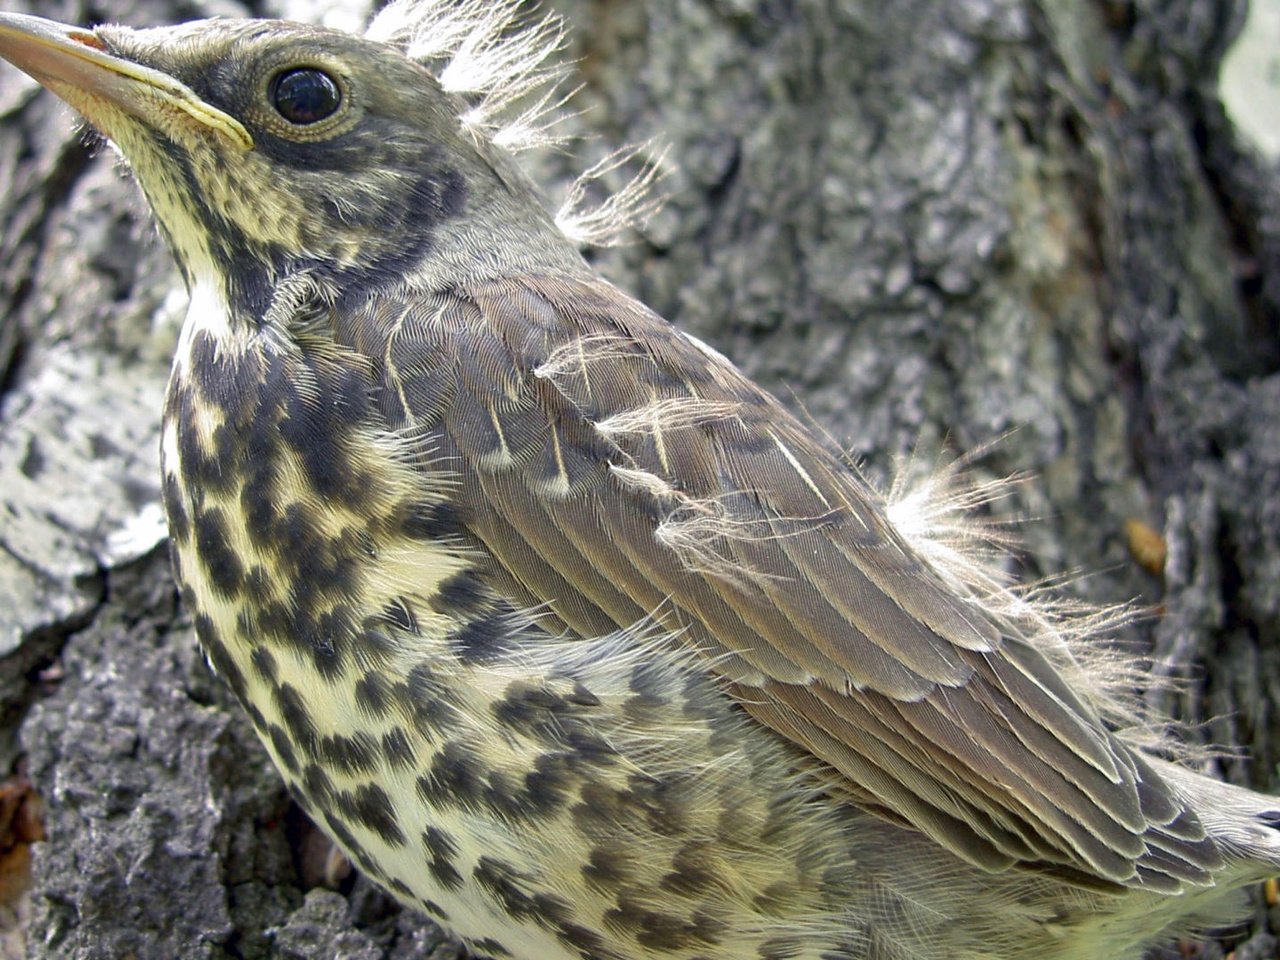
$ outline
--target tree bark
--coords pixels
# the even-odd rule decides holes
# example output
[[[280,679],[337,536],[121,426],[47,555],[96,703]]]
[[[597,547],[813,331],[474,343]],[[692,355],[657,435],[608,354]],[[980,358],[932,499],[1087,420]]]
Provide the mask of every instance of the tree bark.
[[[585,83],[577,126],[596,137],[535,161],[534,173],[554,199],[570,177],[617,144],[658,137],[670,145],[669,201],[633,244],[594,255],[605,275],[723,353],[865,461],[867,474],[886,482],[895,456],[967,451],[999,441],[972,465],[979,480],[1020,472],[1030,476],[988,509],[995,519],[1031,518],[1010,568],[1027,581],[1090,570],[1063,590],[1088,602],[1138,601],[1150,613],[1123,635],[1181,686],[1150,697],[1200,739],[1244,749],[1212,764],[1219,776],[1275,790],[1280,752],[1280,217],[1280,175],[1238,138],[1216,95],[1219,61],[1244,15],[1241,0],[1038,0],[558,0]],[[0,765],[24,775],[44,804],[45,841],[32,843],[29,893],[8,899],[8,955],[34,958],[452,957],[457,947],[358,879],[325,878],[324,845],[288,799],[245,719],[203,664],[171,583],[158,502],[157,441],[161,394],[186,299],[138,194],[107,149],[85,150],[70,111],[14,70],[0,72],[0,671]],[[100,0],[18,0],[16,10],[85,24],[98,15],[141,26],[218,13],[362,21],[361,11],[313,0]],[[0,869],[19,871],[28,846],[17,838]]]

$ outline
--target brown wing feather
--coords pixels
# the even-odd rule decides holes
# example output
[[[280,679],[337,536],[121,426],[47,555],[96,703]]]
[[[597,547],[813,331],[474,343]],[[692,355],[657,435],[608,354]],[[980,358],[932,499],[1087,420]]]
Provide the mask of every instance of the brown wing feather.
[[[833,786],[861,804],[919,829],[970,862],[995,871],[1018,863],[1057,870],[1084,883],[1139,884],[1167,890],[1205,881],[1219,854],[1179,797],[1072,692],[1046,657],[967,598],[955,595],[891,528],[878,497],[815,436],[732,366],[601,280],[527,278],[477,285],[427,310],[372,305],[357,330],[397,322],[398,337],[436,360],[430,367],[395,360],[397,347],[388,340],[385,353],[406,399],[407,424],[429,429],[460,475],[458,501],[471,531],[522,595],[544,605],[555,622],[585,635],[656,616],[701,651],[751,715],[830,767]]]

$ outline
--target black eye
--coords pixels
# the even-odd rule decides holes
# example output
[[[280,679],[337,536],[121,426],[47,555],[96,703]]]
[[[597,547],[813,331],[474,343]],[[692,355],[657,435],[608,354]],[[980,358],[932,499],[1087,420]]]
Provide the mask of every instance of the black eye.
[[[333,114],[341,104],[341,93],[335,80],[325,72],[314,68],[298,68],[281,72],[273,79],[270,89],[270,98],[277,111],[288,121],[296,125],[305,125],[318,122]]]

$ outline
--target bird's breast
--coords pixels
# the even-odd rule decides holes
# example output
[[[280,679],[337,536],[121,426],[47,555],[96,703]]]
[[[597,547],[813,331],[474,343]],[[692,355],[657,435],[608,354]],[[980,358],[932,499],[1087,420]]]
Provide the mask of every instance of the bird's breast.
[[[333,352],[308,353],[258,340],[225,336],[226,326],[197,316],[190,321],[170,379],[162,438],[164,492],[177,579],[210,663],[239,697],[288,781],[322,825],[343,842],[376,877],[413,841],[413,862],[421,864],[420,838],[398,812],[421,805],[411,797],[419,768],[441,749],[454,661],[448,640],[473,618],[465,599],[476,559],[457,538],[447,485],[414,459],[404,442],[378,428],[366,365]]]
[[[419,428],[447,390],[410,390],[374,352],[234,335],[234,325],[191,317],[171,375],[162,436],[163,477],[176,575],[208,659],[237,695],[298,801],[368,875],[492,954],[549,958],[652,956],[737,958],[774,942],[794,957],[815,957],[835,944],[822,917],[840,907],[854,858],[842,842],[844,814],[812,804],[787,749],[744,715],[656,621],[592,637],[547,630],[489,578],[493,562],[459,510],[459,479],[427,429],[407,430],[384,411],[416,411]],[[797,934],[778,935],[782,916],[792,916]]]

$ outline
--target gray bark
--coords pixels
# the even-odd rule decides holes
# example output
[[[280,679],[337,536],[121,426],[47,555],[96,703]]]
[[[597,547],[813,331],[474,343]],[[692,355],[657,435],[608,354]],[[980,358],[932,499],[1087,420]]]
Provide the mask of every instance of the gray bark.
[[[1280,586],[1280,176],[1239,141],[1216,96],[1217,65],[1244,12],[1242,2],[1171,0],[1061,4],[1050,0],[661,0],[560,0],[585,80],[583,130],[600,136],[536,164],[550,193],[612,145],[658,135],[671,145],[670,199],[636,244],[596,256],[608,277],[729,356],[865,461],[869,475],[884,480],[895,454],[970,449],[1003,437],[974,467],[979,479],[1021,471],[1032,476],[991,509],[997,518],[1029,517],[1013,567],[1026,579],[1097,570],[1065,591],[1095,603],[1136,600],[1153,611],[1126,636],[1184,684],[1158,704],[1193,727],[1189,736],[1245,749],[1215,764],[1218,774],[1261,789],[1277,787]],[[156,455],[160,396],[184,303],[180,282],[137,194],[107,150],[85,152],[68,109],[8,68],[0,82],[0,766],[25,770],[46,808],[47,841],[34,844],[26,950],[31,958],[453,957],[428,922],[403,914],[360,879],[324,886],[323,844],[287,798],[246,722],[201,659],[170,582],[159,519]],[[142,26],[211,13],[312,15],[310,0],[185,0],[20,0],[9,7],[82,24],[95,14]],[[1168,561],[1154,574],[1132,559],[1125,521],[1146,523],[1167,543]]]

